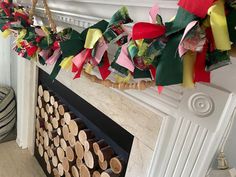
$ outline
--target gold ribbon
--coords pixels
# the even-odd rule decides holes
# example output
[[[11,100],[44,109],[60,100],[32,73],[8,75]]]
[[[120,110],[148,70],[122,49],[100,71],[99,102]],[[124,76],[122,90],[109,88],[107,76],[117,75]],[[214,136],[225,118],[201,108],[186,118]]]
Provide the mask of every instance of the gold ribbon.
[[[208,10],[208,14],[210,17],[210,25],[211,25],[214,38],[216,47],[216,49],[224,51],[232,49],[231,48],[231,44],[228,31],[227,22],[225,14],[225,8],[224,4],[225,4],[224,0],[219,0],[215,2],[215,4]]]
[[[189,88],[193,88],[194,86],[194,80],[193,82],[194,76],[194,67],[196,59],[196,52],[194,52],[188,51],[183,57],[183,83],[183,87]]]
[[[85,43],[84,48],[89,49],[93,49],[96,43],[103,35],[101,31],[102,30],[96,29],[89,29],[87,34]]]

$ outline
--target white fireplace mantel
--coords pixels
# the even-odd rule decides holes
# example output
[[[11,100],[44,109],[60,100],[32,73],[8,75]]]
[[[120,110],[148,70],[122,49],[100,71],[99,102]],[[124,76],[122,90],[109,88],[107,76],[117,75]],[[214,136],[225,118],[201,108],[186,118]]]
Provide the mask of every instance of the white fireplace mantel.
[[[223,85],[224,81],[224,77],[235,79],[233,75],[235,69],[235,65],[231,65],[212,73],[213,81],[217,86],[198,83],[195,89],[184,89],[179,85],[164,88],[163,94],[158,94],[155,88],[151,88],[144,91],[138,91],[132,90],[126,91],[122,91],[106,88],[100,85],[93,83],[82,77],[80,80],[72,80],[72,75],[68,72],[63,71],[58,75],[57,79],[66,86],[97,108],[103,112],[135,136],[128,166],[126,177],[201,177],[205,176],[216,153],[225,142],[226,134],[230,128],[230,124],[234,118],[234,111],[236,106],[235,95],[236,89],[229,80]],[[85,28],[95,23],[102,18],[108,19],[119,7],[120,1],[124,5],[128,6],[131,15],[136,14],[135,20],[148,21],[148,10],[155,1],[153,0],[139,1],[135,0],[123,1],[110,0],[109,2],[101,0],[53,0],[49,2],[53,10],[53,14],[56,21],[62,26],[66,26],[71,25],[77,29]],[[45,67],[30,61],[25,61],[17,56],[17,69],[18,121],[18,135],[17,142],[23,148],[29,148],[32,153],[34,148],[33,137],[34,139],[34,110],[36,97],[37,75],[38,67],[49,73],[53,67]],[[175,14],[177,6],[175,1],[159,1],[161,14],[164,16],[165,21]],[[43,16],[42,9],[40,4],[37,11],[38,16]],[[68,9],[65,13],[64,9],[65,4]],[[106,7],[106,13],[104,13],[104,7]]]

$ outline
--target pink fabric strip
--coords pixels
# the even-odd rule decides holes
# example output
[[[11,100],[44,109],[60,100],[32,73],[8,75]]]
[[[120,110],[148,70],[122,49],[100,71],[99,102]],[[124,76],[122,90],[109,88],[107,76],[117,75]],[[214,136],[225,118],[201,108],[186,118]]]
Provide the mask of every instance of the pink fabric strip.
[[[105,42],[103,38],[100,38],[98,42],[100,43],[98,44],[96,54],[94,58],[98,65],[100,63],[105,52],[106,50],[107,52],[108,46],[106,42]]]
[[[187,26],[185,30],[182,38],[179,45],[178,50],[180,57],[182,57],[187,51],[188,50],[184,48],[181,44],[190,30],[199,22],[197,21],[194,21],[190,22]]]
[[[159,7],[157,4],[155,5],[150,9],[149,14],[149,19],[150,23],[156,24],[156,17],[159,12]]]
[[[127,47],[128,49],[128,44],[126,44],[122,46],[120,55],[119,56],[116,62],[118,64],[121,66],[125,67],[126,68],[132,72],[134,72],[135,67],[134,66],[134,65],[128,56],[128,52]]]
[[[49,57],[46,61],[47,64],[52,65],[57,61],[61,54],[61,52],[60,48],[58,49],[56,49],[51,57]]]

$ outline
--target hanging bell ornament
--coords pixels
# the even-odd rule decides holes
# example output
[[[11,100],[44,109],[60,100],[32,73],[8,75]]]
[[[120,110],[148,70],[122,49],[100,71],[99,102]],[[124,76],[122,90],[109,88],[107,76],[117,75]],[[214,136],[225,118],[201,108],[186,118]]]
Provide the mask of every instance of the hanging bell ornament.
[[[220,170],[224,170],[229,168],[227,159],[226,158],[224,152],[220,152],[220,153],[217,158],[218,164],[217,168]]]

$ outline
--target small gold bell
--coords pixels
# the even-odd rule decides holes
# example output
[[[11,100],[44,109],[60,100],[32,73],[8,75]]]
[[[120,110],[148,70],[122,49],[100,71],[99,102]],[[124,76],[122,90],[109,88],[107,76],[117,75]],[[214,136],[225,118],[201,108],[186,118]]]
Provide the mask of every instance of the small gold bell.
[[[224,152],[220,152],[217,158],[218,164],[217,168],[220,170],[224,170],[229,168],[228,162],[225,156]]]

